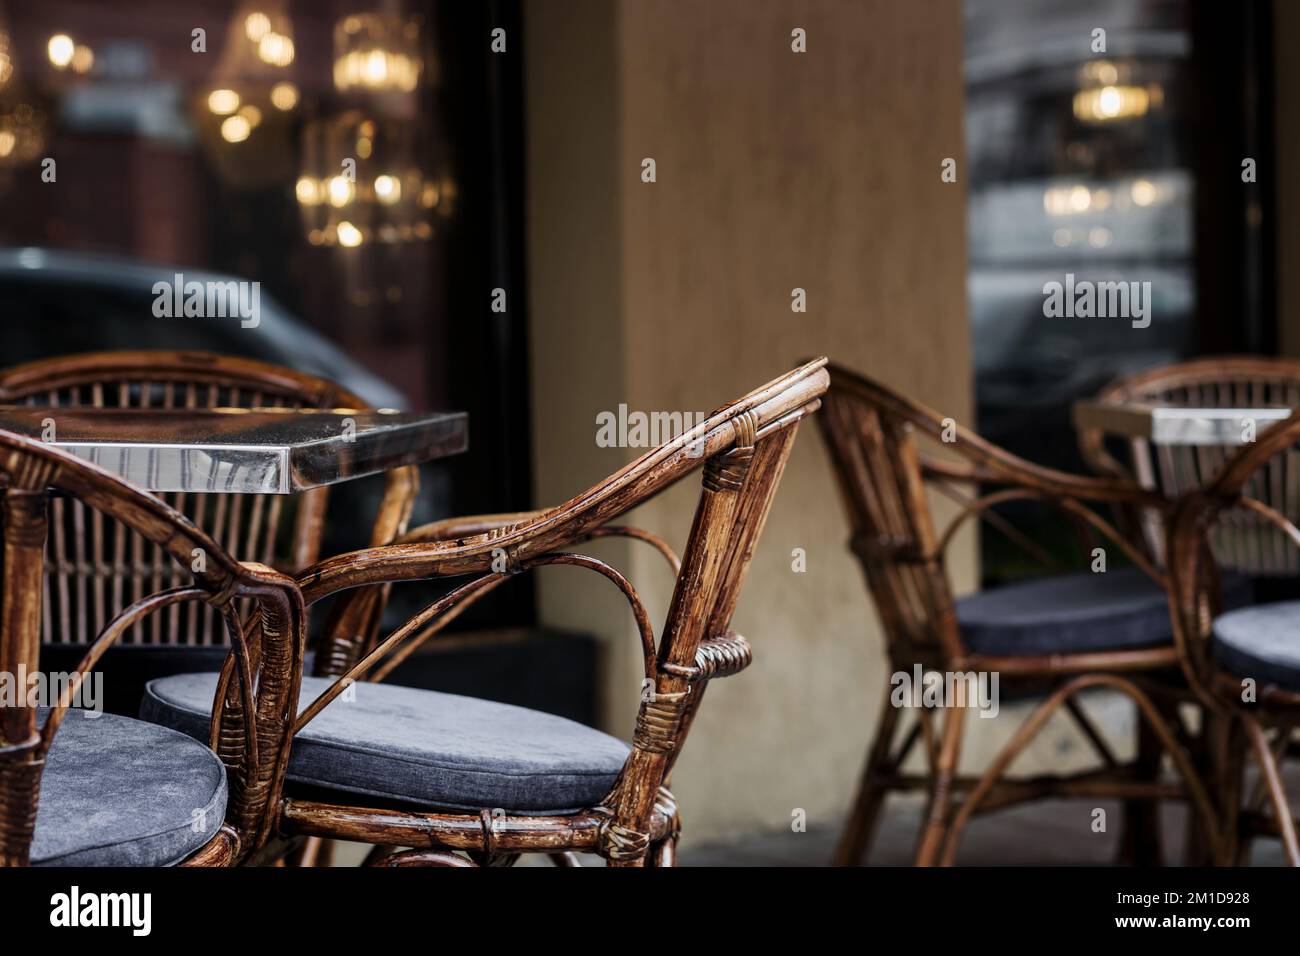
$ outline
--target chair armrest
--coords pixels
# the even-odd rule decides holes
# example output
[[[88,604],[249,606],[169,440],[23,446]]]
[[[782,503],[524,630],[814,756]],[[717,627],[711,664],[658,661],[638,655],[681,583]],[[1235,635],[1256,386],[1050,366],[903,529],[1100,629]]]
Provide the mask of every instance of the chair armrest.
[[[1288,418],[1269,427],[1252,443],[1244,446],[1227,459],[1207,488],[1208,494],[1221,499],[1235,499],[1241,495],[1246,484],[1257,469],[1279,452],[1300,441],[1300,412],[1295,412]]]

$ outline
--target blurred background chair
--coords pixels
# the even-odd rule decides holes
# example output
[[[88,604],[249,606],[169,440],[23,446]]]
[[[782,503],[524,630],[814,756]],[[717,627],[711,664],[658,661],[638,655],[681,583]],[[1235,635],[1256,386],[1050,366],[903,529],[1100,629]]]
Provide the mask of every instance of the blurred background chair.
[[[259,563],[241,563],[165,503],[56,448],[5,432],[0,434],[0,473],[4,473],[4,641],[0,643],[0,673],[54,676],[41,654],[71,619],[51,622],[41,614],[49,490],[79,513],[117,522],[181,570],[181,584],[136,595],[79,643],[82,659],[56,701],[29,700],[26,687],[0,710],[0,864],[93,866],[228,865],[256,852],[271,832],[280,789],[283,751],[289,740],[302,663],[305,612],[293,579]],[[231,649],[220,678],[222,708],[215,721],[197,736],[212,746],[130,717],[67,709],[78,697],[79,682],[96,669],[106,651],[140,622],[197,601],[217,612]],[[250,603],[258,612],[247,630],[235,608]],[[203,551],[205,562],[194,570],[192,553]]]
[[[574,851],[596,851],[614,865],[673,865],[680,821],[667,785],[709,680],[744,669],[751,659],[747,641],[730,629],[732,611],[801,419],[816,409],[827,382],[823,360],[814,361],[716,411],[697,427],[644,455],[600,484],[557,508],[529,514],[441,523],[403,544],[333,557],[298,575],[309,605],[329,594],[379,583],[473,575],[365,652],[341,680],[306,679],[288,773],[294,788],[279,825],[283,833],[356,840],[376,845],[368,862],[385,865],[509,865],[523,852],[544,852],[569,865]],[[483,700],[373,682],[467,607],[518,573],[548,565],[568,565],[596,572],[618,587],[631,605],[642,645],[645,678],[631,747],[604,733],[552,715]],[[640,538],[660,549],[677,573],[674,594],[658,644],[647,612],[632,584],[606,563],[568,549],[608,533]],[[703,465],[703,487],[682,561],[653,535],[609,523]],[[191,734],[202,733],[214,691],[213,675],[177,675],[150,683],[144,713],[152,720]]]
[[[838,865],[856,865],[866,854],[885,796],[892,791],[926,789],[929,801],[916,856],[917,864],[953,863],[961,830],[972,814],[1049,796],[1121,796],[1132,811],[1181,791],[1159,779],[1161,751],[1172,756],[1192,804],[1206,826],[1214,827],[1211,807],[1187,754],[1187,734],[1176,708],[1186,689],[1155,677],[1176,664],[1163,574],[1090,505],[1111,504],[1164,511],[1164,499],[1125,479],[1080,477],[1040,467],[1004,452],[962,427],[853,372],[833,366],[821,423],[850,520],[852,550],[859,557],[884,627],[892,675],[856,797],[834,857]],[[1098,573],[1055,574],[956,598],[945,569],[945,550],[967,519],[979,517],[1050,567],[1057,562],[992,510],[998,503],[1034,500],[1061,511],[1078,533],[1082,562]],[[1046,693],[1045,698],[981,777],[963,777],[958,772],[968,700],[917,707],[917,720],[895,748],[901,708],[891,694],[897,674],[911,675],[914,667],[944,675],[999,674],[1001,694]],[[1004,772],[1057,708],[1065,709],[1095,750],[1103,768],[1067,776],[1047,774],[1026,780],[1004,779]],[[1110,687],[1134,699],[1142,728],[1136,760],[1122,764],[1085,713],[1076,695],[1093,687]],[[1159,838],[1147,815],[1126,821],[1128,852],[1154,854]],[[956,500],[958,511],[947,527],[936,531],[931,491]],[[899,771],[916,741],[922,740],[929,771],[919,778]],[[1096,568],[1098,544],[1129,556],[1134,568]]]
[[[1117,405],[1135,403],[1184,408],[1300,408],[1300,361],[1252,356],[1224,356],[1159,366],[1118,380],[1097,394],[1097,401]],[[1089,466],[1099,474],[1127,478],[1171,499],[1212,482],[1235,449],[1234,445],[1157,445],[1140,437],[1118,442],[1095,427],[1079,430],[1080,450]],[[1220,567],[1250,576],[1263,596],[1297,595],[1296,586],[1300,581],[1300,555],[1288,544],[1285,532],[1254,511],[1240,510],[1221,514],[1214,530],[1216,559]],[[1250,477],[1245,493],[1295,520],[1300,511],[1300,497],[1283,475],[1298,462],[1293,450],[1287,450]],[[1122,508],[1118,517],[1134,542],[1140,542],[1152,560],[1163,561],[1164,530],[1159,523]]]
[[[1221,842],[1214,849],[1217,862],[1230,866],[1246,860],[1253,837],[1266,833],[1280,837],[1290,865],[1300,866],[1295,818],[1278,767],[1285,757],[1298,755],[1293,733],[1300,722],[1300,600],[1268,601],[1224,612],[1219,569],[1239,556],[1230,536],[1218,533],[1236,512],[1251,516],[1255,526],[1277,531],[1293,553],[1300,544],[1300,529],[1288,514],[1256,493],[1272,486],[1267,476],[1289,466],[1300,438],[1300,414],[1294,414],[1230,456],[1203,489],[1193,489],[1183,496],[1174,510],[1168,534],[1169,567],[1177,649],[1190,685],[1206,708],[1210,775],[1221,819]],[[1295,504],[1295,470],[1286,472],[1286,504]],[[1255,785],[1249,788],[1245,770],[1252,758],[1259,771]],[[1218,559],[1221,550],[1228,552],[1225,562]]]
[[[57,408],[75,406],[176,409],[220,407],[369,408],[355,393],[327,380],[258,361],[200,352],[130,351],[88,353],[43,360],[0,370],[0,403],[48,406],[57,430]],[[127,603],[183,581],[186,573],[166,553],[111,518],[76,501],[53,500],[43,610],[43,641],[47,667],[70,670],[98,631]],[[317,488],[296,496],[163,493],[158,496],[238,558],[266,564],[290,575],[318,560],[329,488]],[[101,664],[113,674],[108,711],[134,716],[138,711],[145,682],[163,674],[221,669],[229,643],[217,611],[191,603],[186,607],[174,606],[134,625]],[[368,534],[371,545],[387,544],[405,529],[419,481],[414,466],[394,470],[385,476],[385,493]],[[336,624],[351,633],[368,633],[378,626],[387,589],[369,589]],[[327,651],[316,660],[322,673],[338,673],[351,662],[331,657],[328,649],[339,643],[327,640]]]

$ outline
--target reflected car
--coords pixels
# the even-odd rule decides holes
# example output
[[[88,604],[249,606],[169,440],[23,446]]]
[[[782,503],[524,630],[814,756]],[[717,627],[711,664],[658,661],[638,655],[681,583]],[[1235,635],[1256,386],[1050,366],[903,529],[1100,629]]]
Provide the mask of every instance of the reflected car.
[[[406,408],[407,400],[398,390],[357,363],[327,339],[278,304],[258,287],[256,327],[245,327],[238,314],[202,318],[156,314],[173,310],[155,307],[160,283],[171,289],[182,274],[184,283],[199,282],[205,287],[224,288],[244,280],[197,269],[148,264],[135,259],[31,247],[0,249],[0,316],[0,353],[6,366],[54,356],[104,350],[155,350],[206,351],[264,361],[324,378],[345,387],[376,408]]]

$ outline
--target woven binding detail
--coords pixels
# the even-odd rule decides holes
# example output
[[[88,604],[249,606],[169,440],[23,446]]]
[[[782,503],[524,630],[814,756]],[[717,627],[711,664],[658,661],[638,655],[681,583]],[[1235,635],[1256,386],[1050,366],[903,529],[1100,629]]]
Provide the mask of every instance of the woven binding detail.
[[[4,494],[5,541],[20,547],[35,549],[44,547],[47,533],[46,510],[47,500],[44,488],[40,492],[11,487]]]
[[[744,637],[738,634],[731,633],[724,637],[712,638],[701,642],[697,650],[696,657],[697,679],[708,679],[735,674],[749,666],[752,661],[752,649]]]
[[[713,457],[705,463],[703,483],[705,488],[714,492],[721,492],[725,490],[739,491],[743,486],[753,457],[757,431],[757,419],[752,411],[746,411],[732,420],[736,443],[729,451]]]
[[[211,606],[218,609],[223,609],[235,598],[240,589],[240,581],[236,575],[231,575],[222,586],[220,590],[206,595],[203,600]]]
[[[600,850],[605,857],[612,860],[622,860],[637,859],[646,855],[649,845],[649,834],[621,825],[611,819],[600,824],[598,844]]]
[[[663,754],[673,750],[689,692],[680,692],[669,694],[656,694],[652,700],[643,701],[639,711],[633,738],[633,745],[644,752]]]
[[[0,861],[26,861],[34,833],[37,809],[39,779],[44,766],[43,754],[34,746],[8,749],[0,753]]]

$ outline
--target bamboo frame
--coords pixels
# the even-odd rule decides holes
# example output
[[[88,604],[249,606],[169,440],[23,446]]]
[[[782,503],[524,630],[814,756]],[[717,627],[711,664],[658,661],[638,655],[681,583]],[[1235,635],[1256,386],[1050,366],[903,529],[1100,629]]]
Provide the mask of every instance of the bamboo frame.
[[[924,786],[929,801],[916,852],[917,865],[952,864],[964,824],[972,815],[1030,800],[1063,795],[1114,796],[1135,807],[1163,799],[1189,797],[1211,843],[1217,843],[1218,819],[1185,750],[1188,736],[1171,705],[1156,706],[1149,697],[1159,689],[1143,680],[1143,674],[1173,666],[1178,657],[1174,646],[1103,652],[993,656],[973,652],[962,641],[944,552],[964,522],[990,518],[990,507],[1004,500],[1034,499],[1069,516],[1085,549],[1098,537],[1123,552],[1154,581],[1165,588],[1166,579],[1144,551],[1088,505],[1101,504],[1166,513],[1166,499],[1124,477],[1083,477],[1045,468],[1012,455],[936,413],[844,368],[831,366],[831,384],[819,422],[851,523],[850,547],[858,557],[884,627],[891,670],[910,670],[915,666],[947,672],[999,672],[1003,690],[1020,688],[1050,695],[978,779],[959,775],[965,707],[944,707],[940,729],[925,708],[900,748],[893,745],[900,717],[887,698],[835,856],[836,865],[856,865],[867,855],[882,803],[890,792]],[[1078,692],[1101,683],[1132,697],[1153,737],[1172,756],[1183,785],[1175,788],[1157,778],[1158,758],[1146,749],[1134,764],[1120,765],[1073,697]],[[1058,707],[1076,721],[1103,764],[1087,774],[1008,780],[1003,775]],[[983,496],[957,495],[960,508],[945,530],[933,527],[929,492],[936,489],[952,497],[952,485],[993,485]],[[899,771],[918,736],[924,739],[929,769],[920,781]],[[923,435],[947,451],[942,457],[921,453],[915,440]],[[1017,538],[995,515],[990,525]]]
[[[573,865],[575,851],[595,851],[615,866],[673,866],[681,820],[667,783],[709,680],[741,671],[751,660],[749,645],[728,627],[739,591],[801,419],[817,409],[828,382],[823,359],[807,364],[719,410],[689,432],[645,454],[603,482],[562,505],[543,511],[440,522],[408,534],[400,543],[327,559],[297,575],[307,606],[333,594],[404,581],[472,575],[467,582],[422,611],[387,638],[358,648],[356,661],[323,696],[299,713],[293,730],[299,731],[351,681],[386,673],[385,661],[430,638],[469,602],[485,596],[509,576],[543,565],[566,564],[597,572],[620,588],[633,611],[643,648],[648,692],[640,702],[631,751],[609,795],[597,806],[562,816],[520,816],[506,812],[402,811],[390,807],[329,803],[290,791],[281,804],[279,828],[283,836],[359,840],[377,847],[369,861],[377,865],[507,865],[519,853],[545,853],[560,866]],[[632,537],[653,545],[678,572],[670,609],[658,643],[634,587],[612,567],[568,550],[584,541],[612,534]],[[623,514],[703,465],[703,488],[681,562],[664,542],[648,533],[611,524]],[[494,555],[507,555],[506,574],[493,571]]]

